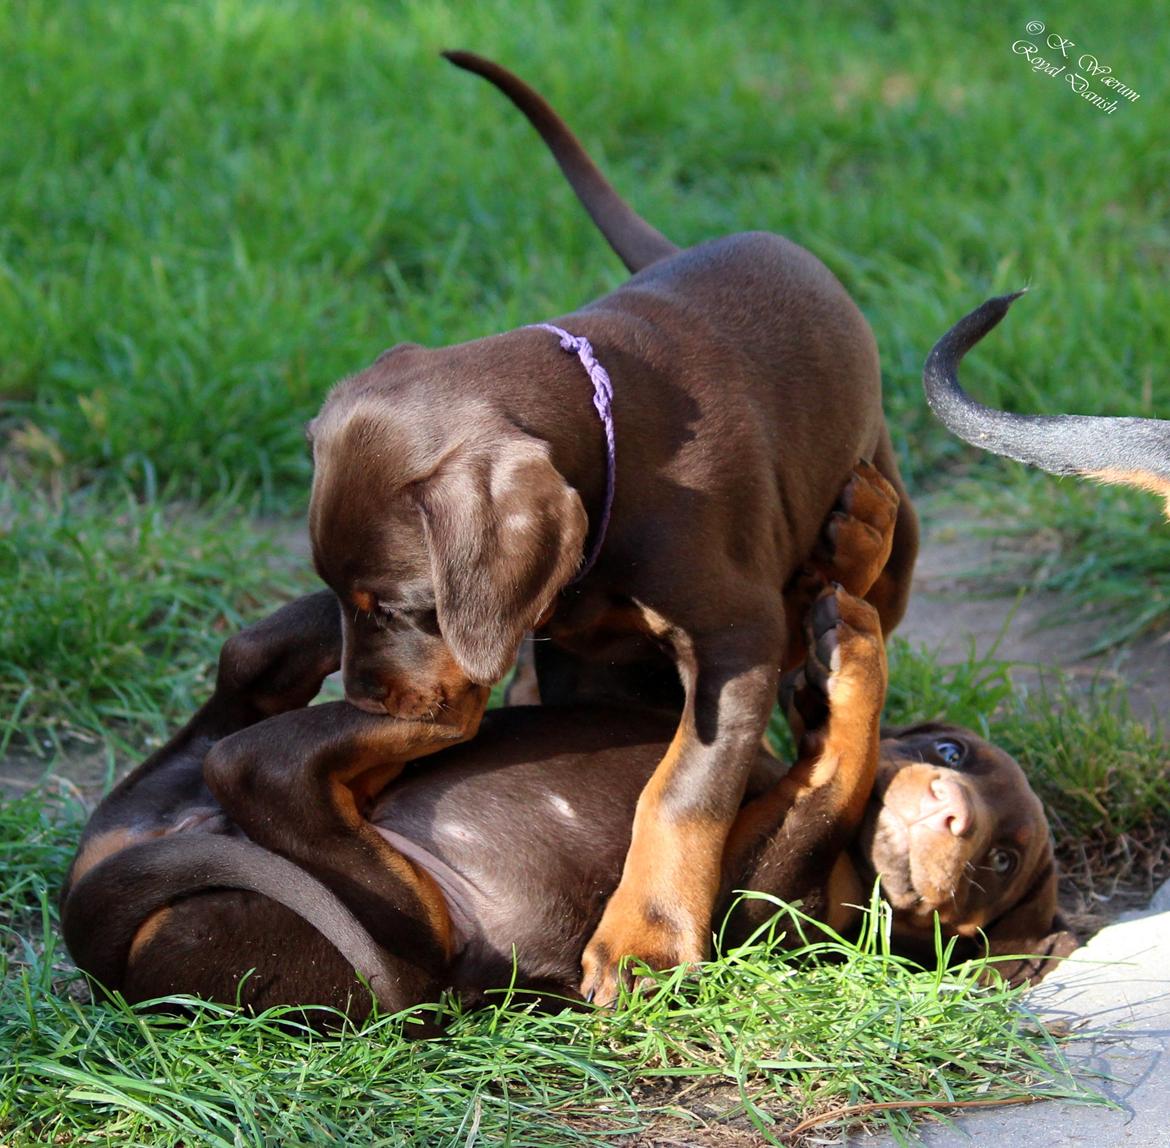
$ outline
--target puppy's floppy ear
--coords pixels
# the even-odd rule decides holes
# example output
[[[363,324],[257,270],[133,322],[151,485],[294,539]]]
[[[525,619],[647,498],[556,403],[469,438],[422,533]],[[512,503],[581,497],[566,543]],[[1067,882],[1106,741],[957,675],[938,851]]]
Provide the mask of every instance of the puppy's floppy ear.
[[[1050,861],[1017,904],[989,925],[985,930],[987,956],[1010,958],[993,963],[994,970],[1012,985],[1036,984],[1079,946],[1080,942],[1068,928],[1056,905],[1056,871]]]
[[[418,487],[416,494],[424,522],[434,581],[439,628],[454,657],[471,680],[484,685],[498,681],[511,665],[524,632],[532,627],[581,563],[588,522],[580,497],[550,463],[547,447],[533,439],[518,436],[488,450],[461,449],[446,458],[437,471]]]

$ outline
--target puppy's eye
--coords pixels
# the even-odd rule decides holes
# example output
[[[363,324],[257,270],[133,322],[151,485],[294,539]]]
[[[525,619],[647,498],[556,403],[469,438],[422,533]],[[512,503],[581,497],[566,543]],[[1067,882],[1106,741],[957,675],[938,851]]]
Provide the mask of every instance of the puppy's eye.
[[[1016,866],[1018,859],[1017,855],[1011,850],[996,848],[987,853],[986,866],[996,873],[1002,876],[1010,874]]]
[[[392,617],[395,611],[393,606],[389,603],[377,599],[375,603],[377,614],[384,618],[388,618]]]
[[[935,743],[934,750],[939,759],[947,766],[953,768],[961,764],[966,755],[966,748],[958,742],[950,739],[941,739]]]

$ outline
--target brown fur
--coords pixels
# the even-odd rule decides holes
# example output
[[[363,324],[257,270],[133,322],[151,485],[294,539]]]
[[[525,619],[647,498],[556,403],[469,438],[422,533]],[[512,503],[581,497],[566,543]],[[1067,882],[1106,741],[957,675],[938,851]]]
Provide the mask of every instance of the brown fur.
[[[675,718],[646,711],[540,707],[493,710],[476,739],[443,750],[426,768],[401,774],[382,792],[367,798],[352,782],[398,772],[404,758],[436,749],[442,736],[434,724],[378,719],[339,703],[300,708],[322,676],[312,654],[337,607],[326,594],[297,602],[225,646],[216,693],[186,728],[115,790],[97,810],[79,844],[78,858],[95,858],[94,842],[122,841],[122,848],[85,868],[76,864],[63,895],[63,929],[79,965],[133,1001],[185,992],[254,1006],[324,1003],[363,1017],[371,1005],[358,973],[385,1009],[406,1008],[452,985],[471,998],[514,981],[522,988],[573,996],[585,945],[621,875],[639,794],[672,739]],[[1015,980],[1036,979],[1073,945],[1056,912],[1054,867],[1043,812],[1012,759],[969,733],[944,726],[921,726],[878,742],[886,673],[879,626],[873,608],[839,590],[818,600],[811,613],[810,654],[786,694],[801,753],[788,773],[762,749],[722,859],[715,924],[743,887],[804,901],[837,929],[847,930],[878,872],[895,905],[894,945],[915,956],[933,940],[915,896],[928,896],[967,956],[988,938],[993,953],[1038,954],[1005,967]],[[745,901],[729,918],[727,940],[742,940],[774,912],[766,901]],[[1020,859],[1007,881],[997,884],[986,871],[991,850],[1018,847]],[[955,744],[963,749],[945,805],[928,796]],[[653,926],[669,932],[671,906],[650,902],[642,910]],[[921,829],[914,836],[882,830],[887,817],[907,817]],[[269,717],[279,682],[296,708]],[[932,872],[910,893],[902,873]]]
[[[640,801],[628,864],[588,960],[587,990],[602,1000],[613,997],[617,959],[628,953],[672,963],[704,957],[722,850],[774,699],[777,673],[795,659],[782,593],[813,552],[823,520],[859,458],[868,458],[901,497],[891,549],[872,592],[886,632],[902,618],[917,544],[916,517],[905,499],[882,413],[878,352],[868,325],[838,281],[813,255],[781,237],[760,232],[735,235],[680,252],[622,202],[547,103],[509,72],[468,53],[450,57],[502,89],[538,129],[601,230],[635,274],[616,290],[555,322],[590,342],[615,385],[617,476],[613,512],[598,562],[582,581],[572,581],[597,533],[606,484],[602,431],[582,366],[549,332],[529,327],[447,348],[398,347],[334,389],[311,428],[315,465],[309,522],[317,570],[345,604],[343,669],[347,696],[356,706],[397,716],[418,716],[422,703],[402,700],[401,681],[441,709],[458,683],[434,670],[445,650],[468,682],[491,684],[504,676],[526,631],[540,626],[535,668],[543,701],[562,704],[606,698],[675,705],[682,734]],[[642,641],[624,643],[639,669],[631,674],[608,657],[599,671],[594,630],[616,610],[635,621]]]

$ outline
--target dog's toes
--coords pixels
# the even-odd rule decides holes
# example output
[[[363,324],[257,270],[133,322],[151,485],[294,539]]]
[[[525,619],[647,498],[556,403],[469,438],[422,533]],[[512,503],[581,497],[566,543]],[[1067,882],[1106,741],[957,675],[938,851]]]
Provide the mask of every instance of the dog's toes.
[[[598,1006],[610,1006],[618,999],[621,987],[634,988],[642,965],[654,971],[699,963],[705,958],[705,946],[709,941],[709,917],[692,921],[676,915],[671,906],[672,898],[679,896],[681,879],[663,884],[661,869],[652,874],[660,888],[619,885],[582,955],[581,996]],[[694,852],[684,846],[684,856]],[[660,850],[655,859],[662,862]]]
[[[807,683],[803,666],[801,668],[785,675],[782,679],[778,693],[778,702],[781,709],[789,718],[790,722],[796,705],[796,697],[807,689]]]
[[[850,517],[869,524],[880,534],[884,534],[896,516],[900,500],[896,490],[886,477],[870,461],[862,459],[856,464],[838,500],[838,506]]]
[[[809,650],[804,669],[805,682],[820,694],[826,705],[836,702],[840,686],[844,681],[869,679],[885,663],[879,616],[871,605],[838,585],[827,589],[815,603],[809,617]]]
[[[787,676],[782,685],[780,702],[790,728],[799,741],[806,738],[824,725],[828,716],[827,696],[823,689],[809,683],[806,670],[802,669]]]
[[[579,991],[586,1002],[601,1008],[611,1007],[616,1003],[619,993],[619,985],[624,984],[627,989],[634,987],[630,961],[615,961],[605,943],[594,943],[587,947],[582,959],[582,980]]]
[[[870,463],[863,460],[856,465],[823,527],[814,555],[814,564],[826,579],[841,583],[851,593],[861,595],[867,592],[883,568],[890,554],[899,503],[898,495],[891,483]]]
[[[827,696],[829,679],[840,665],[839,646],[839,631],[841,616],[839,601],[840,587],[831,587],[826,589],[813,605],[808,622],[808,652],[805,665],[805,676],[809,684]]]

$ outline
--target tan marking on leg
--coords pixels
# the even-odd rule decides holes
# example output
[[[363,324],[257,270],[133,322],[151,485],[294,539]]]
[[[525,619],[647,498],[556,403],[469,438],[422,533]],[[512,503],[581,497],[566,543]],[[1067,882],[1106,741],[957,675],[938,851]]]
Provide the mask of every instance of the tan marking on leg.
[[[785,812],[784,804],[794,805],[818,790],[829,793],[832,815],[851,827],[859,823],[876,775],[880,717],[885,698],[887,676],[885,651],[876,610],[863,600],[838,590],[836,597],[841,621],[837,631],[838,646],[834,661],[840,666],[831,672],[828,684],[829,714],[827,724],[802,743],[802,755],[773,793],[762,796],[767,805],[752,813],[758,825],[771,812],[777,824]]]
[[[453,929],[449,911],[443,893],[431,875],[392,847],[362,816],[357,805],[354,792],[340,776],[334,776],[330,787],[331,805],[349,829],[374,850],[386,870],[416,894],[434,936],[442,947],[445,957],[449,959],[453,950]],[[398,762],[395,767],[389,766],[382,769],[388,779],[398,774],[404,766]]]
[[[584,986],[599,1003],[609,1003],[616,995],[616,965],[622,956],[634,955],[659,968],[704,960],[710,944],[711,914],[720,883],[723,848],[730,823],[717,818],[667,818],[663,808],[663,792],[682,755],[684,746],[694,734],[689,718],[684,716],[664,757],[644,789],[636,808],[633,836],[618,889],[613,894],[583,957]]]
[[[725,882],[738,882],[750,855],[781,823],[799,797],[808,790],[801,763],[796,763],[779,782],[742,807],[728,832],[723,849],[722,871]]]
[[[860,915],[857,906],[868,904],[868,891],[863,888],[854,866],[846,854],[842,854],[837,859],[828,879],[825,900],[826,924],[840,934],[852,926]]]
[[[841,600],[842,617],[847,625],[840,634],[841,670],[833,675],[829,683],[830,716],[822,750],[809,775],[811,787],[830,786],[836,791],[834,804],[843,822],[851,828],[859,824],[870,795],[876,774],[878,754],[878,732],[887,679],[885,648],[880,636],[869,632],[877,620],[872,608],[856,599]]]
[[[870,463],[863,460],[856,465],[823,529],[818,552],[826,557],[817,561],[818,571],[824,580],[837,582],[854,595],[863,596],[874,583],[887,563],[893,545],[894,529],[899,507],[897,489]]]
[[[883,537],[869,524],[850,517],[836,519],[829,528],[834,545],[834,563],[822,572],[826,581],[835,581],[851,593],[865,595],[877,580],[888,559],[892,541],[892,534]]]
[[[109,857],[138,842],[159,834],[135,832],[121,827],[93,836],[83,845],[76,858],[71,869],[70,876],[71,883],[75,883],[88,871]]]
[[[142,952],[154,939],[158,933],[166,924],[173,911],[166,905],[150,913],[139,927],[132,941],[128,957],[128,964],[133,964],[140,956]]]

